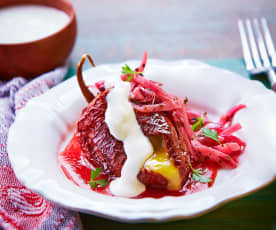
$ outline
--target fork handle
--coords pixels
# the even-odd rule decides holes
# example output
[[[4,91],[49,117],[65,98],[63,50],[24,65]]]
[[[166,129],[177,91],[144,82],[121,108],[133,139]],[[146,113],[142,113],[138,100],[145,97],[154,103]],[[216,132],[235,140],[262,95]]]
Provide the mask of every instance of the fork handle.
[[[268,78],[270,82],[271,88],[272,90],[276,92],[276,76],[275,72],[273,68],[269,68],[267,74],[268,74]]]

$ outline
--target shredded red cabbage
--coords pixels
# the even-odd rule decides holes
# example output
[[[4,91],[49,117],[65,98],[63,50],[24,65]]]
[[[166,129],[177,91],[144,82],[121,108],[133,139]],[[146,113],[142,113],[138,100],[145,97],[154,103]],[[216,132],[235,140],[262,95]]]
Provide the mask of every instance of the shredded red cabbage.
[[[193,162],[204,162],[214,164],[221,168],[236,168],[238,164],[238,157],[244,151],[246,144],[239,138],[233,134],[242,128],[240,123],[232,124],[235,114],[246,106],[242,104],[233,107],[215,123],[210,121],[205,113],[201,114],[193,111],[187,108],[187,101],[181,98],[166,92],[161,88],[162,84],[145,78],[142,73],[146,65],[147,59],[147,53],[145,52],[140,66],[135,69],[133,76],[129,75],[121,75],[121,80],[126,81],[131,76],[130,82],[131,86],[131,91],[129,97],[135,110],[145,113],[167,112],[171,116],[180,138],[181,143],[187,146],[190,155]],[[203,123],[201,128],[208,128],[217,132],[219,141],[216,141],[208,137],[202,135],[201,130],[193,131],[191,126],[197,121],[198,117],[201,117]],[[104,87],[104,82],[98,82],[95,86],[99,89]]]

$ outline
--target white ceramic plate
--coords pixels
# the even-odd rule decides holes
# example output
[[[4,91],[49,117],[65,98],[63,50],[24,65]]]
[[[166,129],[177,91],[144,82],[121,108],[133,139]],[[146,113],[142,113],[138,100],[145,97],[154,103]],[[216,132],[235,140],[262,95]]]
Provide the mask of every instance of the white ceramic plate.
[[[57,164],[57,153],[61,150],[60,143],[69,132],[68,126],[75,124],[83,108],[86,104],[81,94],[75,77],[55,87],[43,95],[33,99],[19,112],[10,130],[8,141],[8,150],[11,163],[18,178],[28,187],[48,199],[74,210],[125,222],[150,222],[174,220],[194,217],[202,214],[228,201],[249,193],[262,187],[275,179],[276,173],[276,97],[274,93],[264,88],[259,82],[251,81],[231,72],[209,66],[197,61],[188,60],[173,62],[166,62],[158,60],[149,60],[145,73],[146,77],[164,83],[164,88],[175,95],[189,98],[189,104],[195,109],[208,112],[212,119],[216,119],[232,106],[244,102],[248,107],[238,113],[234,120],[241,122],[243,129],[238,134],[247,142],[247,148],[241,158],[239,168],[232,170],[220,170],[213,186],[206,190],[190,195],[179,197],[166,197],[159,199],[146,198],[140,199],[131,199],[107,196],[83,189],[78,187],[66,178]],[[119,78],[122,65],[127,63],[132,67],[138,66],[139,62],[131,61],[119,64],[103,65],[85,72],[85,79],[88,85],[98,80]]]

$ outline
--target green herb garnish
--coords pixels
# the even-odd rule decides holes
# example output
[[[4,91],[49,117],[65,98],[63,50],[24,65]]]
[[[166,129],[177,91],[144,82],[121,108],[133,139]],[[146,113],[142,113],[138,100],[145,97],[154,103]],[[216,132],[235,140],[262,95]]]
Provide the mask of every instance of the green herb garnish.
[[[126,75],[130,74],[134,74],[134,72],[126,63],[125,66],[122,67],[122,74]]]
[[[91,170],[91,178],[89,183],[91,187],[95,188],[94,189],[99,185],[101,185],[103,187],[107,186],[108,182],[106,179],[103,179],[95,180],[99,175],[101,171],[101,167],[97,168],[95,170]]]
[[[210,138],[216,141],[220,144],[222,143],[219,141],[217,131],[213,129],[206,128],[202,128],[201,131],[202,131],[202,135],[206,137]]]
[[[203,119],[200,117],[198,117],[197,120],[197,122],[192,125],[192,130],[195,131],[202,127],[203,125]]]
[[[203,172],[202,170],[195,170],[192,166],[190,162],[189,161],[189,165],[193,173],[192,176],[192,178],[194,181],[198,181],[202,183],[208,183],[212,182],[212,179],[204,176],[203,174],[202,176]]]
[[[130,68],[126,63],[125,66],[122,67],[122,69],[121,73],[124,75],[130,75],[126,80],[127,82],[131,82],[130,81],[134,75],[135,74],[141,74],[144,72],[136,72]]]

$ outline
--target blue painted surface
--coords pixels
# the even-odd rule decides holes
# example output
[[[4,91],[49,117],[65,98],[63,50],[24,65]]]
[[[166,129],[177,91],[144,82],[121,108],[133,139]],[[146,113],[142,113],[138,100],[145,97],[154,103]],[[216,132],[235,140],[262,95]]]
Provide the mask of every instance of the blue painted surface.
[[[192,58],[204,60],[210,59],[241,58],[242,56],[240,39],[236,21],[240,18],[266,17],[271,30],[272,36],[276,38],[276,0],[232,0],[228,1],[222,0],[149,0],[141,0],[137,1],[119,0],[114,1],[106,0],[71,0],[76,10],[78,21],[79,30],[78,37],[72,56],[73,63],[76,64],[82,54],[86,52],[91,54],[98,64],[119,62],[125,60],[136,59],[140,59],[144,51],[148,49],[150,58],[156,58],[168,60],[172,60],[186,58]]]

